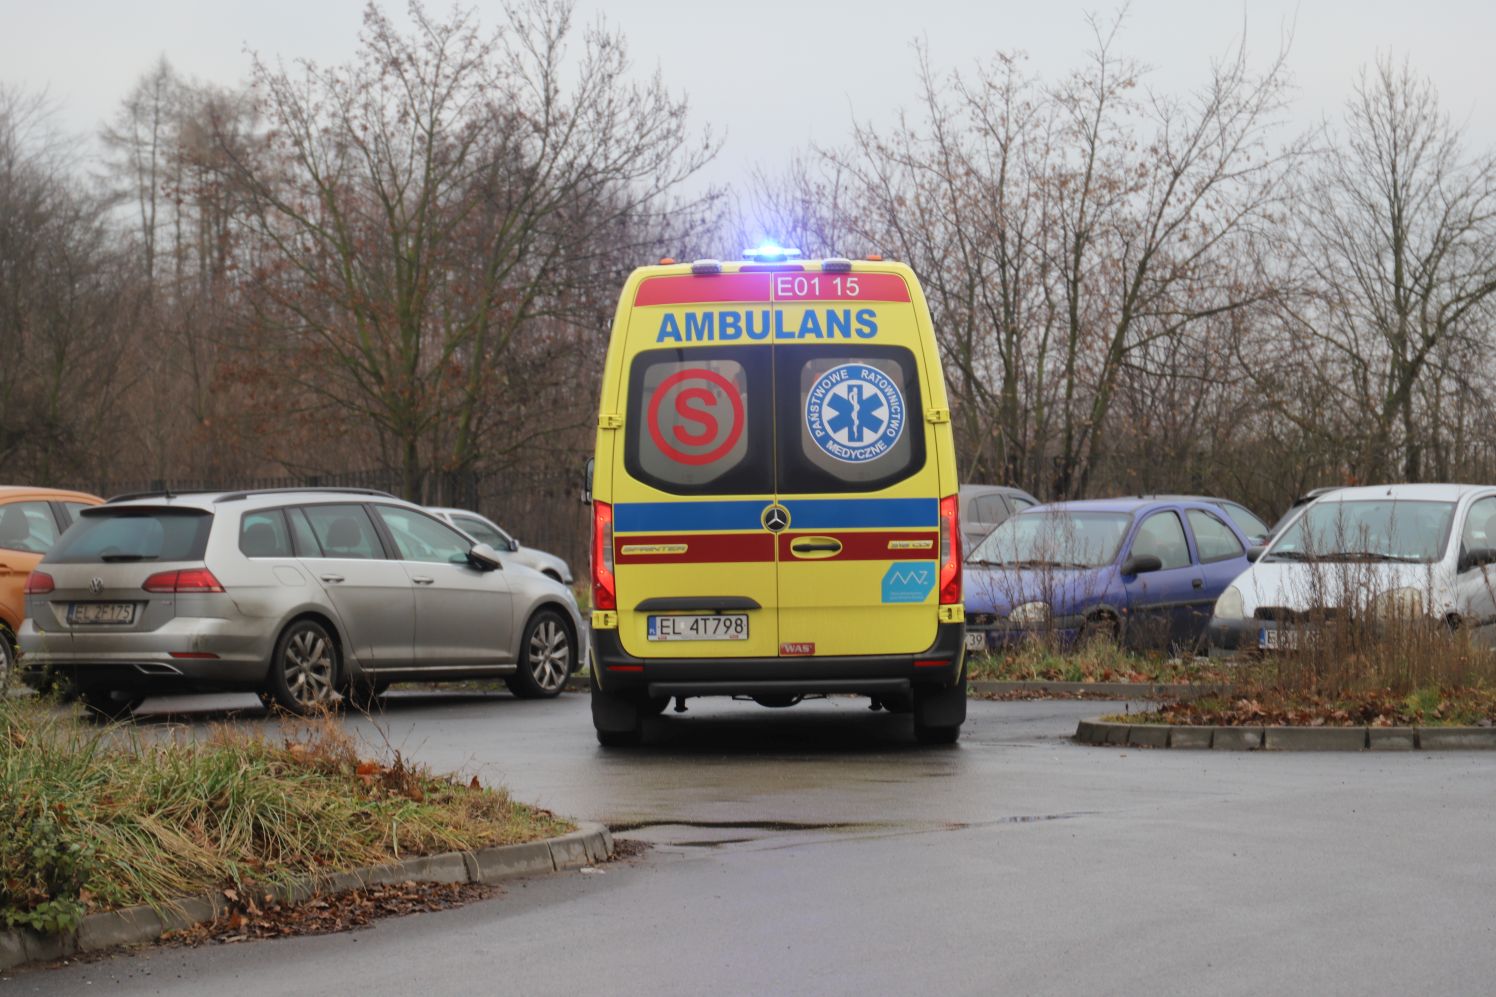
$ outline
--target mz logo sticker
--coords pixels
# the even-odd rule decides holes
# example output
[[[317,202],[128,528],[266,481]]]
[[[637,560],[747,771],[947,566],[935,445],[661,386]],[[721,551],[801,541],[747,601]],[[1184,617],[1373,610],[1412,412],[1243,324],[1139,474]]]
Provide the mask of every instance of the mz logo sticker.
[[[935,563],[909,562],[896,562],[889,567],[882,579],[882,603],[922,603],[930,596],[934,589],[936,577]]]

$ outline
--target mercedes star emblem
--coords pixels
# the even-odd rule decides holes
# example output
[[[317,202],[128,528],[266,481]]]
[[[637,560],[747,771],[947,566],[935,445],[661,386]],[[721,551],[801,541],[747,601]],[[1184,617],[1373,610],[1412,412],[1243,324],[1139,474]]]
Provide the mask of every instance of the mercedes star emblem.
[[[762,522],[765,528],[771,532],[778,533],[784,530],[789,524],[789,513],[783,506],[776,503],[766,508],[762,515]]]

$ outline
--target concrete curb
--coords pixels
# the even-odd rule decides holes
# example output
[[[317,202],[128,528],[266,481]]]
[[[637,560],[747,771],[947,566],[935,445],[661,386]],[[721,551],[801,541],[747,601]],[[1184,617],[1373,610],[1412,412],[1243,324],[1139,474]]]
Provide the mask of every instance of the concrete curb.
[[[492,883],[509,878],[579,868],[608,860],[615,849],[609,828],[599,823],[578,822],[578,831],[547,840],[412,858],[394,863],[330,874],[272,891],[281,902],[298,903],[320,894],[335,894],[370,886],[411,881],[431,883]],[[220,894],[177,899],[160,910],[142,906],[87,915],[78,929],[59,935],[40,935],[25,929],[0,929],[0,973],[27,962],[58,960],[82,952],[95,952],[114,947],[155,942],[165,933],[212,921],[228,912],[228,904]]]
[[[1147,700],[1164,699],[1184,701],[1219,692],[1221,687],[1212,685],[1179,683],[1071,682],[1036,680],[1020,681],[972,680],[968,682],[968,693],[1003,695],[1017,693],[1096,696],[1121,700]],[[590,693],[589,681],[572,676],[566,683],[563,691],[570,692]]]
[[[1187,749],[1293,751],[1329,751],[1496,750],[1496,728],[1466,727],[1286,727],[1264,726],[1195,726],[1122,723],[1083,719],[1078,725],[1074,739],[1082,744]]]

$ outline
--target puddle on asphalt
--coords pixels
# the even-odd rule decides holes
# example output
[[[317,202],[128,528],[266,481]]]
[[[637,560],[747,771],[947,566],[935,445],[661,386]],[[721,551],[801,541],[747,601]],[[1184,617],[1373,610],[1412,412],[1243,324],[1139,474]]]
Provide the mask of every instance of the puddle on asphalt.
[[[733,845],[751,845],[786,836],[827,834],[883,836],[965,830],[975,828],[1066,820],[1093,815],[1098,811],[1076,811],[1053,814],[1014,815],[976,822],[809,822],[774,820],[728,820],[718,821],[666,818],[647,820],[609,822],[613,834],[657,847],[688,849],[710,849]]]

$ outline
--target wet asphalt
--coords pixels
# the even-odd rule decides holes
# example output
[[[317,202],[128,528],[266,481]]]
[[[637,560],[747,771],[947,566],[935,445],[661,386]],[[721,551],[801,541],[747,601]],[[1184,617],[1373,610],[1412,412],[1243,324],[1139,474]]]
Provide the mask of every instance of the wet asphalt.
[[[476,994],[1289,993],[1489,992],[1496,987],[1496,753],[1243,754],[1084,747],[1069,741],[1077,720],[1122,706],[1081,702],[973,703],[960,744],[945,749],[915,745],[908,718],[870,712],[859,700],[836,698],[773,712],[750,703],[692,701],[689,712],[653,721],[644,749],[606,753],[593,742],[585,694],[534,704],[496,693],[395,692],[375,719],[348,718],[361,735],[439,769],[458,770],[561,813],[608,823],[619,837],[649,843],[640,854],[594,870],[510,882],[498,897],[455,910],[388,920],[353,933],[190,949],[149,948],[96,961],[12,974],[0,992],[19,994]],[[224,698],[148,702],[147,724],[217,720],[273,727],[248,701]]]

